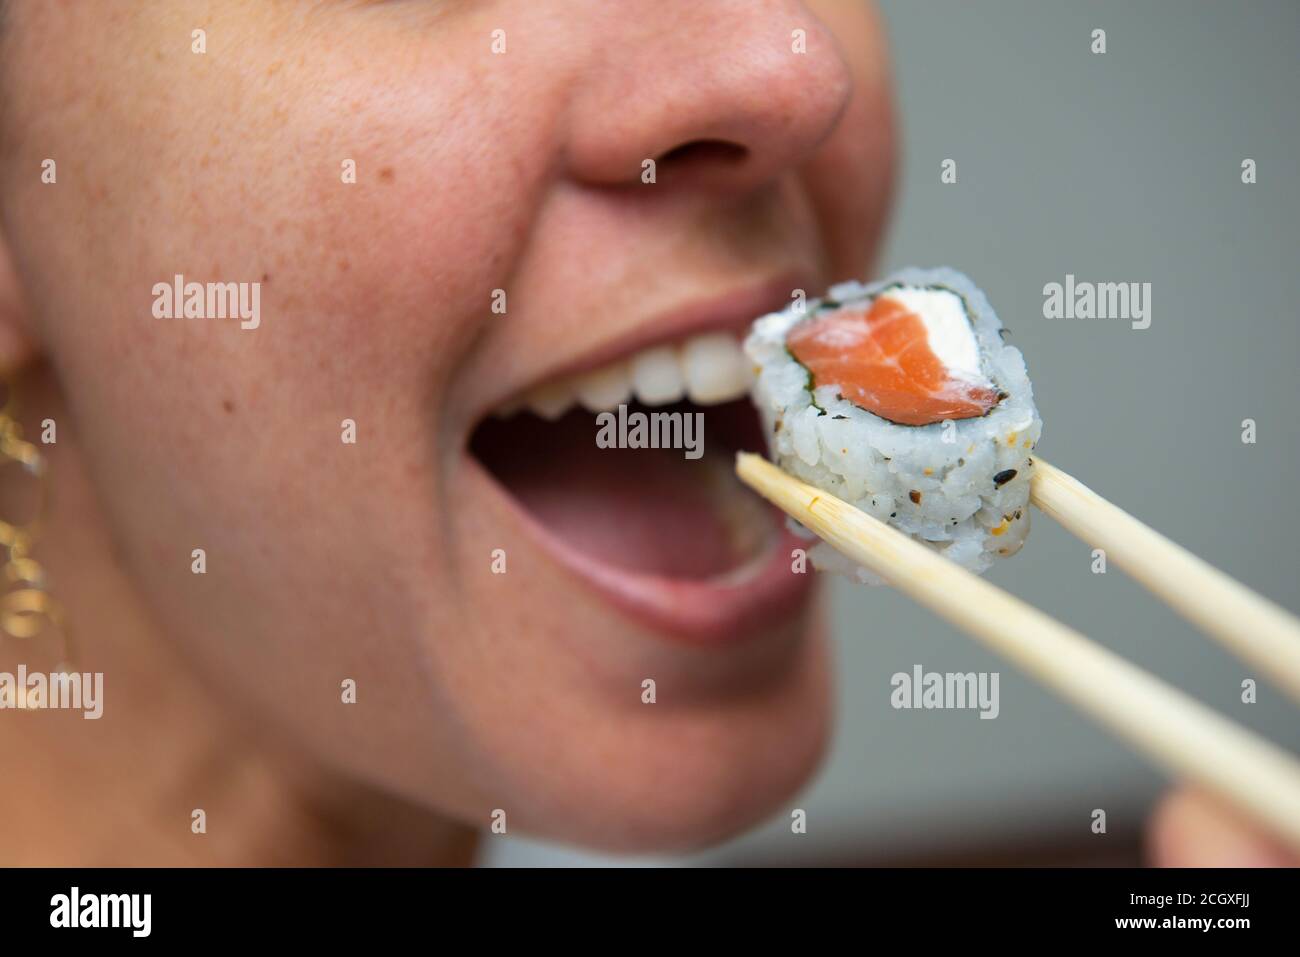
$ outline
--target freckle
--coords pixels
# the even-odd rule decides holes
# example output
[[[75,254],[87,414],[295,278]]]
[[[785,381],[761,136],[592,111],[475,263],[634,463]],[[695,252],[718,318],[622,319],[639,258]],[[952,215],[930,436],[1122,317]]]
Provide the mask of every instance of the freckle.
[[[223,408],[226,413],[233,413],[235,408],[233,401],[229,399],[224,399],[222,405]]]
[[[346,259],[341,259],[338,264],[338,268],[340,272],[347,272],[350,268],[350,262]]]
[[[379,172],[380,179],[386,182],[393,182],[395,175],[392,167],[384,167]]]

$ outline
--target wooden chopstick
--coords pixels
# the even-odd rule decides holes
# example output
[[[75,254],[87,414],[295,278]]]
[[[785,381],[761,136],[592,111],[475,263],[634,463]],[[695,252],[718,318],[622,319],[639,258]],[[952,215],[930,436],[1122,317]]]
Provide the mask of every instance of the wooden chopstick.
[[[1300,701],[1300,620],[1136,519],[1077,480],[1035,455],[1030,501],[1081,540],[1105,551],[1107,563],[1114,562],[1183,617],[1197,625]]]
[[[830,494],[793,478],[758,455],[739,453],[736,472],[745,483],[826,541],[1041,681],[1176,776],[1198,784],[1261,823],[1294,848],[1300,851],[1300,762],[1279,747],[1232,723],[1185,694],[1034,608]]]

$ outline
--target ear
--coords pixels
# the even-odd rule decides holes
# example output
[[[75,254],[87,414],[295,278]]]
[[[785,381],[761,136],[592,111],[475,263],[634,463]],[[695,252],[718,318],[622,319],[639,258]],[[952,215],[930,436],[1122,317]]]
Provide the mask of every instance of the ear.
[[[28,364],[35,358],[38,351],[36,341],[31,332],[22,290],[6,238],[0,233],[0,374],[10,375]]]

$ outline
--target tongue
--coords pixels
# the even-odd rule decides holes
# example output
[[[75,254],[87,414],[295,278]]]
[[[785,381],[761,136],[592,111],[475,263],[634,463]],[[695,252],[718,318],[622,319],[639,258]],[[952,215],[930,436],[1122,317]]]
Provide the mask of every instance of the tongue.
[[[556,423],[547,423],[526,414],[484,424],[475,435],[474,450],[480,459],[537,520],[572,546],[605,563],[630,570],[678,578],[708,578],[733,570],[758,550],[772,521],[732,475],[730,453],[708,435],[711,416],[707,414],[702,458],[687,460],[683,449],[599,448],[596,443],[598,428],[591,414],[575,410]]]

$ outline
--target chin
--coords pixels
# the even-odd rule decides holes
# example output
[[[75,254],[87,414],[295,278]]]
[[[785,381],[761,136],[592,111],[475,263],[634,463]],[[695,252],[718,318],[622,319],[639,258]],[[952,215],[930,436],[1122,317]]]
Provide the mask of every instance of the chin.
[[[514,757],[509,766],[502,760],[499,793],[517,797],[498,802],[509,814],[509,832],[608,852],[650,854],[700,850],[749,831],[768,819],[788,821],[796,797],[818,769],[830,741],[834,708],[828,646],[819,615],[811,614],[785,627],[802,633],[786,635],[784,667],[720,692],[685,696],[681,702],[661,686],[657,703],[610,710],[601,718],[558,727],[571,709],[559,706],[549,716],[534,716],[526,734],[509,739]]]
[[[444,677],[438,698],[461,736],[466,773],[453,809],[458,816],[484,827],[497,809],[506,811],[508,832],[617,852],[666,852],[701,848],[745,831],[773,815],[789,817],[791,800],[813,775],[827,747],[833,706],[827,638],[815,609],[816,586],[784,517],[741,484],[733,472],[736,452],[762,450],[766,439],[748,394],[753,374],[739,343],[752,318],[788,301],[790,288],[813,287],[806,277],[786,272],[722,287],[683,305],[654,311],[623,332],[602,332],[600,342],[554,356],[529,352],[510,377],[473,404],[478,412],[449,418],[446,537],[456,574],[456,603],[473,627],[458,635],[433,627],[438,609],[428,609],[430,673]],[[636,442],[636,422],[660,423],[659,442]]]

